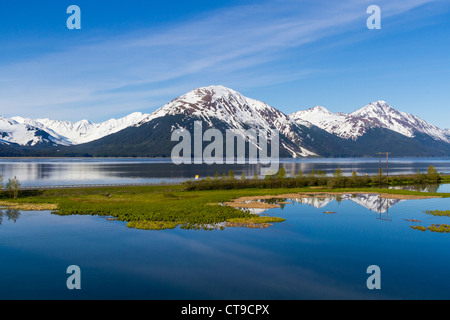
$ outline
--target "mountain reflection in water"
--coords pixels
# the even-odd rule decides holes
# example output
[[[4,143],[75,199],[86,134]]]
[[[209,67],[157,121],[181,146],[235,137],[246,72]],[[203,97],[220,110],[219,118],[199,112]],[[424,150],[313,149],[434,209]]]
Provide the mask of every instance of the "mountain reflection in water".
[[[327,197],[302,198],[300,199],[292,199],[299,203],[308,204],[316,208],[324,208],[329,204],[334,201],[340,202],[345,200],[349,200],[354,202],[374,212],[382,213],[386,213],[390,208],[401,202],[406,200],[392,199],[388,199],[382,198],[376,194],[360,194],[356,195],[352,194],[345,194],[343,195],[334,195]]]
[[[306,204],[318,209],[324,208],[335,201],[339,203],[346,200],[351,201],[376,213],[388,213],[389,209],[401,202],[405,201],[407,200],[395,199],[388,199],[380,197],[378,194],[341,194],[335,195],[331,194],[327,195],[317,195],[313,197],[306,197],[283,199],[263,200],[264,202],[271,203],[278,203],[282,209],[285,207],[286,201],[292,201],[301,204]],[[262,213],[268,209],[251,209],[250,212],[257,214]]]

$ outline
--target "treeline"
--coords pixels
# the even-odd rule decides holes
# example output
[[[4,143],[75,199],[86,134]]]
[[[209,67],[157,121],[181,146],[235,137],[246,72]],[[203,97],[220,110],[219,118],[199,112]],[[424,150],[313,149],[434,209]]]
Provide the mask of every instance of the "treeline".
[[[288,176],[284,168],[280,168],[277,174],[273,175],[268,175],[262,178],[256,175],[249,179],[242,173],[241,177],[237,178],[232,170],[227,174],[223,173],[221,176],[218,172],[214,177],[208,177],[202,180],[192,181],[185,182],[187,190],[207,190],[230,189],[257,188],[297,188],[312,187],[343,188],[368,187],[380,186],[380,187],[404,185],[415,185],[438,184],[442,181],[442,177],[437,171],[434,166],[430,166],[426,173],[421,173],[419,169],[415,175],[390,176],[389,178],[380,171],[375,176],[363,175],[359,175],[354,171],[351,176],[345,176],[340,167],[329,177],[323,170],[313,170],[309,173],[297,172],[293,172]]]

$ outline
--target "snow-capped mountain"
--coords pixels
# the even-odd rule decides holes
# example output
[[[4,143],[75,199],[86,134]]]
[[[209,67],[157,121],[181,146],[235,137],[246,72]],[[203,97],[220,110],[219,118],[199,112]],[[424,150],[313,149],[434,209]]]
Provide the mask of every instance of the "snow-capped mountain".
[[[299,134],[300,127],[286,115],[280,111],[260,101],[248,98],[233,90],[222,86],[211,86],[197,89],[177,98],[150,115],[141,122],[145,123],[162,117],[179,115],[201,119],[206,122],[209,126],[213,127],[215,122],[219,121],[225,123],[228,129],[232,130],[236,133],[245,136],[245,131],[251,128],[269,131],[276,129],[291,143],[281,140],[280,143],[293,157],[302,156],[313,156],[317,154],[304,147],[302,143],[304,139]]]
[[[337,113],[335,114],[331,112],[324,107],[320,106],[316,106],[307,110],[301,111],[296,112],[289,115],[292,120],[304,124],[314,125],[318,127],[323,129],[332,134],[336,134],[344,138],[351,137],[345,134],[349,129],[346,129],[343,125],[347,119],[347,115],[342,113]]]
[[[211,86],[193,90],[177,98],[150,114],[134,113],[120,119],[113,119],[100,123],[92,123],[87,120],[73,122],[44,119],[35,120],[19,117],[8,119],[0,117],[0,154],[7,156],[90,156],[113,157],[129,156],[150,157],[170,157],[175,144],[170,138],[175,129],[182,128],[193,130],[194,121],[202,121],[204,130],[215,128],[221,131],[232,130],[236,135],[246,136],[248,128],[269,131],[276,129],[280,134],[280,157],[305,157],[310,156],[333,157],[371,157],[382,151],[391,151],[393,156],[450,156],[450,129],[442,130],[416,116],[396,110],[383,101],[374,102],[352,113],[333,113],[319,106],[287,115],[263,102],[246,97],[231,89],[221,86]],[[50,148],[37,148],[42,145]]]
[[[33,146],[45,144],[58,145],[67,145],[68,143],[65,138],[49,130],[44,130],[40,127],[30,125],[25,123],[21,123],[11,119],[0,117],[0,144],[7,145],[13,145],[15,144],[25,146]]]
[[[349,114],[341,113],[332,113],[325,108],[320,106],[315,107],[308,110],[296,112],[290,115],[291,119],[298,121],[306,121],[342,138],[356,140],[365,134],[369,129],[376,128],[384,128],[396,132],[409,138],[414,138],[418,132],[431,137],[435,140],[450,143],[448,132],[428,123],[416,116],[408,113],[398,111],[390,106],[384,101],[377,101],[370,104]]]
[[[181,116],[185,119],[192,118],[203,120],[207,125],[214,127],[213,123],[222,122],[227,129],[231,129],[237,134],[244,136],[247,129],[252,128],[269,131],[276,128],[284,138],[280,140],[280,144],[292,157],[303,156],[312,156],[317,155],[303,146],[303,138],[300,134],[300,126],[286,115],[280,111],[262,102],[248,98],[233,90],[220,86],[211,86],[194,90],[172,101],[151,114],[135,113],[120,119],[112,119],[102,123],[92,123],[86,119],[75,123],[67,121],[59,121],[48,119],[31,119],[17,116],[8,120],[12,126],[17,126],[17,132],[25,131],[21,127],[34,128],[34,130],[46,132],[54,144],[61,145],[78,145],[94,141],[134,126],[138,126],[170,116]],[[15,135],[12,129],[9,133],[4,135],[9,137],[9,142],[21,145],[34,145],[39,142],[37,138],[30,143],[30,139]],[[183,126],[179,124],[173,123],[172,130]]]
[[[32,128],[37,128],[53,136],[59,137],[54,142],[61,145],[76,145],[93,141],[114,133],[118,132],[128,127],[136,125],[149,116],[150,115],[137,112],[120,119],[113,119],[100,123],[92,123],[86,119],[75,123],[67,121],[61,121],[46,119],[40,119],[34,120],[21,117],[14,117],[9,121],[13,121],[18,124]],[[23,145],[23,139],[18,140],[15,135],[13,136],[17,143]]]

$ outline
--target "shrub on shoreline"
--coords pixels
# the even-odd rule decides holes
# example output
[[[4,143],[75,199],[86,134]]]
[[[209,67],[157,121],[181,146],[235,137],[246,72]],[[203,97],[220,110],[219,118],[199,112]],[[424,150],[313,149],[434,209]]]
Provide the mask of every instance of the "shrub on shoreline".
[[[221,190],[255,188],[293,188],[316,187],[326,187],[332,189],[361,187],[388,186],[386,177],[382,175],[381,180],[379,175],[370,176],[366,175],[363,176],[359,175],[354,171],[350,177],[345,176],[339,166],[332,176],[327,176],[325,172],[320,170],[317,171],[313,170],[306,174],[301,171],[295,176],[292,174],[288,177],[284,168],[282,166],[278,173],[273,175],[268,175],[261,179],[255,176],[251,179],[208,179],[196,181],[189,181],[185,183],[187,190]],[[426,174],[419,171],[416,175],[410,176],[401,175],[399,176],[393,176],[389,178],[389,186],[438,184],[442,181],[441,176],[433,166],[430,166]],[[219,177],[218,172],[215,177]]]

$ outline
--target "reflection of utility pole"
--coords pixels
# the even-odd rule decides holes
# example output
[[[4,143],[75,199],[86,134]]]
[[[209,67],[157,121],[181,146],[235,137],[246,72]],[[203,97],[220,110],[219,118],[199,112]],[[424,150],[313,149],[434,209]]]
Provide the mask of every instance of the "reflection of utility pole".
[[[389,219],[389,199],[386,199],[387,207],[387,217],[386,221],[392,221],[390,220]]]
[[[380,185],[381,187],[382,172],[381,159],[381,155],[386,155],[387,161],[387,183],[389,186],[389,155],[392,153],[388,152],[381,152],[376,154],[380,155],[379,156],[380,160],[380,167],[379,171],[380,177]]]
[[[390,220],[389,217],[389,199],[384,199],[386,200],[387,212],[387,216],[384,220],[382,217],[382,207],[381,196],[379,196],[379,218],[377,218],[377,220],[381,220],[389,222],[393,220]]]
[[[379,213],[380,217],[379,220],[381,220],[381,194],[379,197]]]

